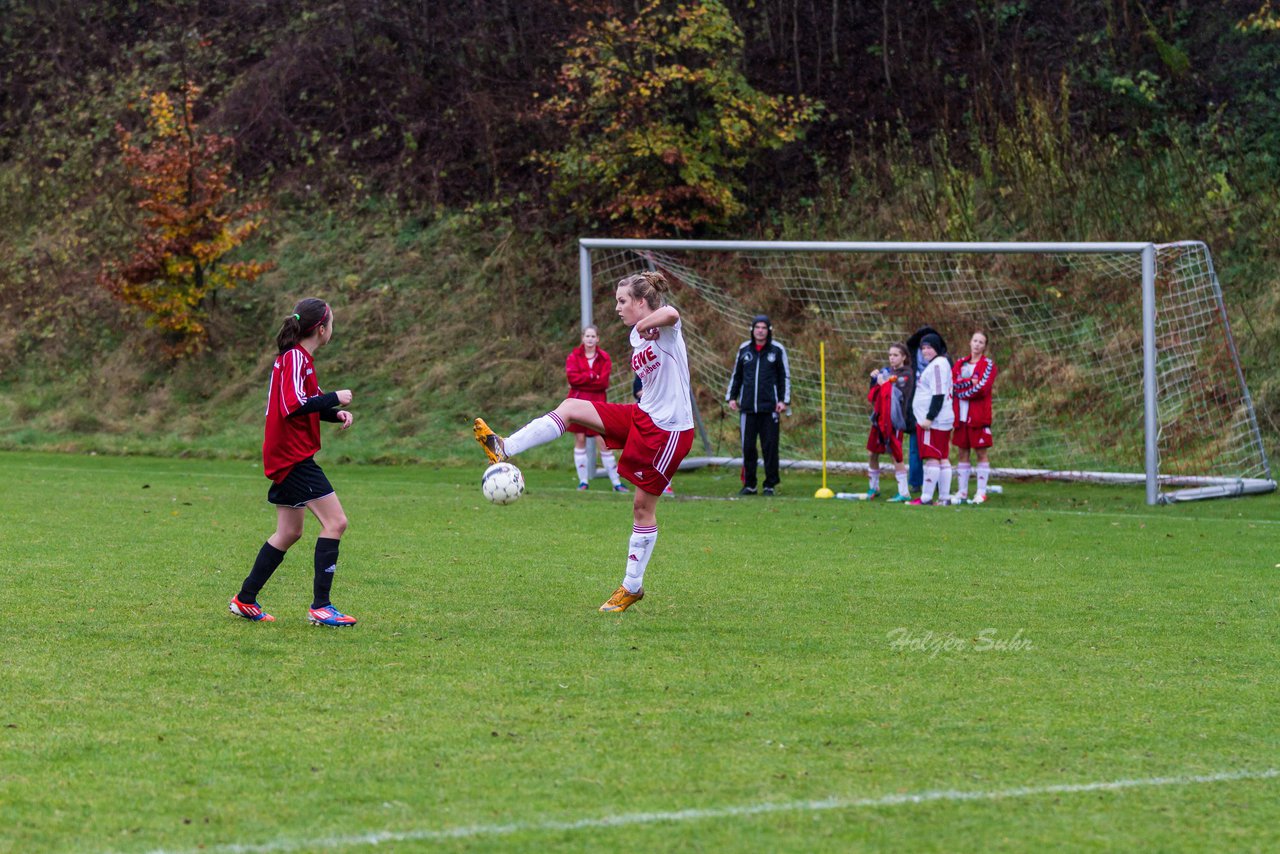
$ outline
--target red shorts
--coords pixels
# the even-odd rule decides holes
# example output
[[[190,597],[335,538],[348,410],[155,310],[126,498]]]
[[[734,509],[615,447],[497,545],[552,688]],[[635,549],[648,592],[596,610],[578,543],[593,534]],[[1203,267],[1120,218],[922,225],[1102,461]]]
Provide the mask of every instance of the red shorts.
[[[903,435],[901,431],[894,431],[887,438],[878,428],[872,427],[869,433],[866,448],[869,452],[875,454],[890,453],[897,464],[903,462],[902,441]]]
[[[641,490],[654,495],[661,495],[692,446],[694,435],[693,428],[677,432],[667,431],[654,424],[648,414],[641,410],[638,404],[620,404],[592,402],[605,428],[604,439],[608,448],[623,448],[618,464],[619,473]]]
[[[575,391],[571,389],[570,393],[566,399],[578,399],[587,400],[591,402],[604,402],[605,398],[604,393],[584,392]],[[602,438],[601,434],[587,427],[571,422],[567,426],[566,431],[571,433],[584,435],[589,438]]]
[[[990,426],[978,427],[967,424],[957,424],[953,432],[953,443],[955,447],[967,449],[982,449],[991,447],[993,443],[993,436]]]
[[[917,425],[916,434],[920,458],[925,459],[945,460],[949,458],[951,430],[926,429]]]

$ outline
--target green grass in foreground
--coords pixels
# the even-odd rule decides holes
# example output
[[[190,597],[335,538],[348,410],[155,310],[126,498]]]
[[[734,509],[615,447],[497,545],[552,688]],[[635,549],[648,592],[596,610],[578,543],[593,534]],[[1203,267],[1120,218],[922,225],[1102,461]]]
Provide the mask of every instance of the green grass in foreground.
[[[716,470],[683,474],[659,511],[660,536],[642,604],[619,616],[594,610],[621,579],[630,501],[601,489],[575,494],[570,471],[530,471],[527,498],[506,509],[483,504],[474,468],[326,466],[351,517],[333,600],[362,621],[351,631],[307,627],[313,524],[260,598],[279,622],[250,625],[224,610],[274,521],[260,474],[247,463],[0,453],[0,552],[7,562],[0,726],[0,851],[254,851],[365,849],[372,833],[402,834],[377,850],[752,850],[1141,848],[1269,850],[1280,846],[1280,778],[816,810],[569,829],[548,824],[637,814],[954,790],[962,792],[1277,768],[1279,498],[1273,497],[1147,508],[1136,489],[1017,483],[984,508],[929,509],[810,499],[817,479],[788,474],[782,498],[729,501],[736,478]],[[1018,649],[978,649],[983,632]],[[452,839],[423,835],[474,826]]]

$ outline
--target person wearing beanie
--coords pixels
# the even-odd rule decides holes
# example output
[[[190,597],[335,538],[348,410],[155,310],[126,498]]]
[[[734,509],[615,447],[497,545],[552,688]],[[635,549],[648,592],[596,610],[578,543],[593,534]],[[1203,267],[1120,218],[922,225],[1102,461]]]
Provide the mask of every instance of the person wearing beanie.
[[[932,503],[935,487],[938,491],[938,504],[948,504],[950,495],[951,467],[949,459],[951,430],[954,424],[954,413],[952,403],[952,366],[945,353],[945,346],[937,333],[930,331],[919,338],[919,352],[926,364],[917,379],[912,399],[912,413],[916,422],[916,437],[923,464],[923,479],[921,497],[912,501],[911,505],[927,505]]]
[[[785,348],[773,340],[771,322],[767,315],[761,314],[753,317],[750,338],[738,348],[726,398],[730,409],[739,413],[743,463],[741,495],[755,495],[757,491],[757,439],[764,464],[763,495],[772,496],[779,483],[779,450],[780,414],[789,409],[791,388],[789,364]]]

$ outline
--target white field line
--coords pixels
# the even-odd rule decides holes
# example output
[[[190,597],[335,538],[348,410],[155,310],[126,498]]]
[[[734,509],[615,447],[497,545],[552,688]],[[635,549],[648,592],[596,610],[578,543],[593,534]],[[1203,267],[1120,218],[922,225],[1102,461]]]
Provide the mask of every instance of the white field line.
[[[1261,526],[1280,525],[1280,520],[1274,519],[1220,518],[1098,511],[1087,511],[1052,509],[1032,509],[1024,507],[1006,507],[1004,512],[1034,516],[1059,515],[1136,520],[1146,520],[1181,523],[1186,522],[1231,523]],[[211,472],[191,473],[176,471],[149,472],[154,477],[175,476],[184,481],[202,478],[247,479],[260,481],[264,479],[260,470],[248,472]],[[743,498],[735,494],[726,496],[684,495],[677,493],[676,498],[686,501],[740,501],[765,503],[758,498]],[[20,471],[83,473],[85,469],[67,466],[21,466]],[[576,487],[564,486],[538,487],[538,492],[576,492]],[[1001,512],[1000,502],[994,502],[988,508],[972,509],[975,514],[993,514]],[[420,481],[404,478],[380,479],[378,483],[389,483],[421,485]],[[763,501],[784,501],[809,500],[807,496],[777,496]],[[128,474],[125,469],[111,469],[113,473]],[[957,512],[970,512],[957,506]],[[169,486],[188,485],[184,483]]]
[[[933,790],[868,798],[831,798],[819,800],[762,803],[745,805],[657,812],[626,813],[607,817],[572,820],[471,825],[449,828],[374,832],[341,836],[282,839],[264,843],[207,845],[181,854],[271,854],[303,850],[328,850],[374,846],[398,842],[424,842],[509,836],[519,833],[566,832],[755,816],[775,813],[888,808],[942,802],[978,802],[1052,795],[1274,779],[1280,776],[1280,768],[1256,771],[1230,771],[1211,774],[1127,779],[1088,783],[1043,785],[991,790]],[[150,854],[178,854],[177,850],[159,849]]]

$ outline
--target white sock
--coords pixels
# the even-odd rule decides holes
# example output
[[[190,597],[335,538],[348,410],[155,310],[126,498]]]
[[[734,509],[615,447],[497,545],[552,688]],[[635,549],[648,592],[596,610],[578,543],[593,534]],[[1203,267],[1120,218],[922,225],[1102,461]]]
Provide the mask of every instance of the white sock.
[[[629,541],[628,554],[624,579],[621,585],[633,594],[641,589],[644,575],[647,565],[657,539],[657,525],[647,526],[634,525],[632,534]]]
[[[895,473],[899,495],[909,495],[908,475],[907,471],[901,471]]]
[[[957,463],[958,490],[958,494],[967,496],[968,490],[968,485],[972,468],[971,464],[968,461]]]
[[[612,485],[616,486],[620,485],[620,479],[618,474],[617,465],[614,453],[601,445],[600,454],[601,462]],[[597,439],[597,442],[603,442],[603,439]]]
[[[550,412],[545,415],[535,419],[505,439],[503,443],[506,455],[510,457],[529,449],[555,440],[565,433],[565,422],[554,412]]]
[[[939,486],[939,501],[944,504],[948,502],[951,494],[952,467],[948,459],[942,461],[940,465]]]
[[[990,467],[988,462],[979,462],[977,465],[977,493],[980,495],[986,495],[990,471]]]
[[[920,500],[927,503],[932,500],[935,487],[937,485],[939,473],[939,463],[935,460],[930,460],[924,464],[924,473],[922,489]]]
[[[880,478],[880,468],[870,469],[868,469],[869,481],[869,491],[878,491]]]
[[[579,484],[583,484],[588,483],[589,479],[588,470],[588,456],[585,448],[581,449],[575,447],[573,452],[574,462]]]

